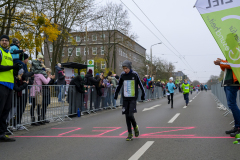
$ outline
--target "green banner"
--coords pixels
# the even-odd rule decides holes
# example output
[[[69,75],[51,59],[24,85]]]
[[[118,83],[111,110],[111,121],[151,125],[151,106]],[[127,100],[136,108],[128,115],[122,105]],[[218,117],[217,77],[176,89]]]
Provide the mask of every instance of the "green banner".
[[[195,5],[200,13],[202,17],[212,34],[228,62],[236,76],[239,81],[240,81],[240,30],[240,0],[198,0]]]

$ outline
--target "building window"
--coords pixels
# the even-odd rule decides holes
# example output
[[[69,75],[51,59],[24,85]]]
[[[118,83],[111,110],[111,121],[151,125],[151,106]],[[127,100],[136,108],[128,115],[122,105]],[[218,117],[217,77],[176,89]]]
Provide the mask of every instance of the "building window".
[[[124,62],[119,61],[119,69],[122,69],[122,63]]]
[[[64,57],[65,56],[64,49],[62,51],[62,57]]]
[[[119,48],[119,56],[122,56],[122,52],[123,53],[121,48]]]
[[[97,35],[95,34],[93,35],[92,36],[92,41],[97,41]]]
[[[68,37],[68,42],[72,42],[72,37]]]
[[[87,48],[85,46],[84,51],[84,55],[88,54],[89,56],[89,47],[87,51]]]
[[[92,55],[97,55],[97,47],[93,47],[92,50]]]
[[[102,33],[101,38],[105,40],[105,34],[103,34]]]
[[[84,37],[84,41],[86,41],[86,37]],[[89,37],[88,36],[87,41],[89,41]]]
[[[68,48],[68,56],[72,56],[72,48]]]
[[[103,45],[101,48],[101,55],[104,55],[105,51],[105,49]]]
[[[52,58],[50,58],[50,62],[52,62]]]
[[[53,45],[51,43],[49,46],[49,51],[52,52],[53,52]]]
[[[76,56],[80,56],[80,48],[76,48]]]
[[[80,42],[81,40],[80,36],[76,36],[76,42]]]
[[[124,57],[126,57],[126,54],[123,50],[122,55]]]
[[[105,69],[106,67],[106,62],[105,61],[101,61],[101,69]]]

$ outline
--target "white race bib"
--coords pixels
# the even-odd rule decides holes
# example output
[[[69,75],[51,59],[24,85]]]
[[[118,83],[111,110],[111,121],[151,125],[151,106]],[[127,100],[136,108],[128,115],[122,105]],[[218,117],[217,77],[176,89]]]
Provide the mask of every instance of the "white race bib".
[[[135,97],[135,80],[124,80],[124,97]]]

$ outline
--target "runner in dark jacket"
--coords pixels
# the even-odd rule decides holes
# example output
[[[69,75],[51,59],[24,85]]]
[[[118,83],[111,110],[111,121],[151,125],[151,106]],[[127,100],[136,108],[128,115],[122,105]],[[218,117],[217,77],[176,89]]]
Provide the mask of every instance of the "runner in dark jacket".
[[[142,93],[141,100],[145,100],[145,91],[142,84],[137,72],[136,72],[131,69],[132,67],[132,62],[125,60],[122,65],[124,72],[123,71],[120,77],[119,85],[116,90],[114,99],[117,99],[119,91],[123,85],[123,94],[122,92],[123,102],[122,113],[125,114],[126,118],[127,125],[128,131],[128,136],[126,139],[127,141],[131,141],[133,136],[132,131],[132,126],[133,126],[135,134],[135,138],[139,136],[139,128],[135,120],[134,115],[137,111],[136,107],[136,103],[138,96],[138,86],[140,86]]]

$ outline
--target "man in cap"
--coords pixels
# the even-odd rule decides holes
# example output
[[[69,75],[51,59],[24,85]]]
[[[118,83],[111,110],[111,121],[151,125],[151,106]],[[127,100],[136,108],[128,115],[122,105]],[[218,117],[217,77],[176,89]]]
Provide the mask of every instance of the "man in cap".
[[[14,84],[14,79],[13,70],[19,71],[21,67],[18,63],[14,64],[13,63],[12,57],[8,49],[9,45],[9,37],[6,35],[2,35],[0,38],[0,142],[12,142],[16,140],[14,139],[9,137],[4,133],[7,132],[7,127],[6,120],[11,109],[12,95]]]
[[[119,85],[116,90],[114,98],[115,99],[117,100],[118,94],[119,93],[122,86],[123,86],[123,94],[122,92],[123,101],[122,114],[125,114],[128,131],[128,136],[126,139],[127,141],[131,141],[133,137],[132,130],[132,126],[133,126],[135,134],[135,137],[138,137],[140,133],[139,130],[139,128],[134,117],[134,113],[138,112],[137,111],[136,107],[136,103],[138,96],[138,86],[140,86],[142,93],[141,100],[145,100],[145,91],[137,72],[133,71],[132,68],[132,62],[125,60],[122,65],[123,69],[123,71],[121,74],[120,78]]]

